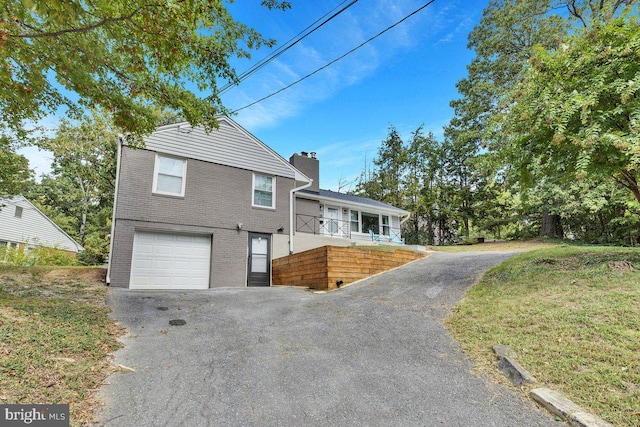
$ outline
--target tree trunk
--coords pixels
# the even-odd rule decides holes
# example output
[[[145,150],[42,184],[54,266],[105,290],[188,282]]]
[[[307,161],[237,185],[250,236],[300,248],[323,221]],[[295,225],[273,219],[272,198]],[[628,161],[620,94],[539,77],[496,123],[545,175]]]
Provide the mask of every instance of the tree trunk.
[[[560,216],[556,214],[552,214],[547,211],[544,211],[542,219],[542,226],[540,232],[540,237],[564,238],[564,235]]]
[[[468,217],[464,217],[463,219],[465,238],[469,240],[470,234],[469,220]]]

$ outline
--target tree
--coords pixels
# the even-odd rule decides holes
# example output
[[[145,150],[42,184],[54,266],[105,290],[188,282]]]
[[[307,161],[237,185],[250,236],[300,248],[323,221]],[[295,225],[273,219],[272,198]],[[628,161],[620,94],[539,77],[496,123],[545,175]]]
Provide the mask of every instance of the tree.
[[[500,129],[502,149],[524,170],[530,163],[539,163],[545,166],[545,171],[569,179],[582,178],[613,179],[629,190],[640,203],[640,62],[637,54],[640,50],[640,25],[635,14],[625,13],[606,22],[595,22],[590,26],[577,31],[559,49],[551,50],[538,47],[523,78],[505,101],[509,106],[504,113],[495,117],[495,126]],[[516,151],[527,155],[514,156]]]
[[[102,262],[108,251],[107,235],[109,234],[115,181],[117,141],[118,129],[112,125],[110,116],[98,110],[93,110],[93,114],[77,124],[64,119],[53,138],[44,138],[39,143],[39,147],[52,151],[54,156],[51,175],[43,177],[40,184],[35,187],[36,199],[48,215],[85,247],[85,261]]]
[[[431,131],[425,136],[421,125],[417,130],[412,133],[412,137],[407,150],[407,172],[404,180],[405,202],[404,208],[411,212],[411,216],[405,225],[404,234],[407,243],[432,245],[435,243],[434,226],[436,219],[437,197],[436,188],[437,178],[440,172],[440,145]]]
[[[33,172],[29,169],[28,161],[25,157],[14,152],[13,146],[6,136],[0,135],[0,195],[12,195],[19,194],[27,190],[33,183]]]
[[[406,149],[403,141],[396,128],[390,125],[386,139],[382,141],[378,151],[377,157],[373,161],[374,167],[374,171],[368,171],[366,166],[356,186],[356,194],[362,195],[368,197],[396,206],[401,207],[403,203],[402,187],[406,164]]]
[[[7,0],[0,7],[0,114],[3,118],[0,126],[15,132],[23,132],[25,121],[34,122],[64,106],[75,119],[87,108],[99,106],[112,114],[115,125],[138,136],[153,131],[156,124],[153,112],[155,108],[167,108],[178,112],[193,125],[201,124],[210,129],[216,126],[215,115],[226,111],[218,95],[216,79],[221,78],[237,83],[237,75],[228,62],[233,57],[249,57],[249,51],[263,45],[272,46],[275,41],[266,39],[253,29],[235,20],[220,0],[190,0],[163,2],[146,2],[134,0],[61,1]],[[290,7],[287,1],[263,0],[262,5],[270,9],[286,9]],[[206,97],[198,96],[189,86],[210,94]]]

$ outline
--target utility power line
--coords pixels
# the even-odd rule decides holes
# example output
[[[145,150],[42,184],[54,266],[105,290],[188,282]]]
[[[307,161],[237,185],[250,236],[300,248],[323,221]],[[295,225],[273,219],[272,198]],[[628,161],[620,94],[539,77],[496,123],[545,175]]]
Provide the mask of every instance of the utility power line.
[[[257,104],[278,94],[307,79],[308,78],[325,69],[349,55],[380,36],[421,11],[430,5],[435,2],[435,0],[431,0],[400,20],[380,32],[344,54],[336,58],[330,62],[290,84],[266,96],[231,112],[233,114]]]
[[[326,13],[270,54],[259,61],[254,65],[239,75],[237,82],[230,82],[226,84],[220,89],[219,94],[221,94],[227,91],[255,73],[276,59],[285,52],[342,13],[358,1],[359,0],[353,0],[348,4],[340,9],[324,20],[322,20],[349,0],[345,0]]]

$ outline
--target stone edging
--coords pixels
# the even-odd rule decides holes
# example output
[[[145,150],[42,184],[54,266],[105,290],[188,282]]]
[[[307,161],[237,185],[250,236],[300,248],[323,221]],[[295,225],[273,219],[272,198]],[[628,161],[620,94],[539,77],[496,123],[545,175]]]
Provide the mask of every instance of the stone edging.
[[[592,414],[587,413],[579,406],[566,398],[559,392],[546,388],[535,388],[530,393],[531,398],[537,402],[554,415],[558,416],[569,422],[570,425],[578,427],[613,427],[613,425]],[[504,345],[494,345],[493,349],[499,360],[498,368],[505,373],[515,386],[520,386],[526,383],[532,384],[537,382],[533,376],[515,361],[517,355],[512,349]]]

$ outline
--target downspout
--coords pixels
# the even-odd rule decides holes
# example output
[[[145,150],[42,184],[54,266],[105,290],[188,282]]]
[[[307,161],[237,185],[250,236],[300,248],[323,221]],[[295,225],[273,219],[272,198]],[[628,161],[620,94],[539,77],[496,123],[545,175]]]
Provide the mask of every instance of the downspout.
[[[107,270],[106,280],[105,281],[107,286],[109,286],[111,282],[110,278],[112,258],[114,238],[115,222],[116,217],[117,199],[119,185],[120,165],[121,161],[122,143],[122,135],[118,135],[117,152],[117,158],[116,173],[114,193],[114,197],[112,217],[112,221],[110,238],[109,259]]]
[[[294,250],[294,245],[293,241],[294,235],[294,209],[295,205],[294,200],[294,193],[297,191],[302,190],[309,187],[313,184],[313,180],[311,178],[310,182],[300,187],[294,188],[290,190],[290,210],[289,233],[289,255],[292,255]]]
[[[411,214],[411,212],[409,212],[407,216],[400,222],[400,226],[401,226],[410,218]]]

